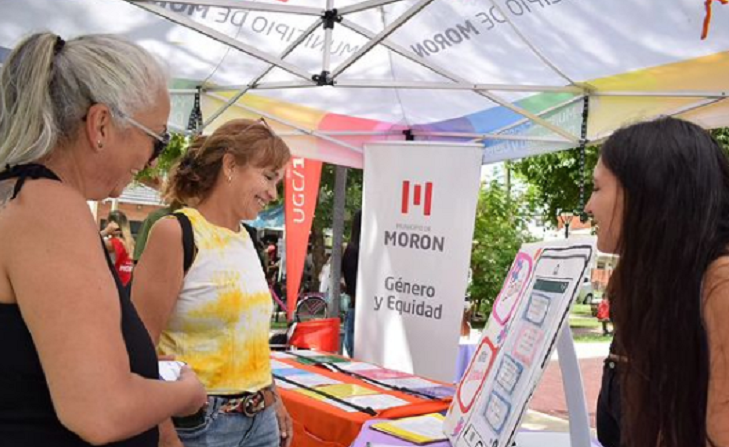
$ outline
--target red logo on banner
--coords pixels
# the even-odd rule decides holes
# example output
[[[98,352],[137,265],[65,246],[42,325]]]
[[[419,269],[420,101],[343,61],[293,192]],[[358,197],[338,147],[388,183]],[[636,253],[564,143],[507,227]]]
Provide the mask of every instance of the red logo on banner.
[[[305,262],[309,237],[319,188],[322,164],[320,161],[295,157],[287,169],[285,184],[285,218],[286,236],[287,314],[290,321],[297,304],[297,299]]]
[[[411,186],[410,181],[403,181],[402,186],[402,206],[401,210],[402,214],[408,214],[410,210],[410,205],[420,206],[422,202],[423,209],[423,213],[426,217],[431,215],[433,186],[432,182],[426,182],[424,186],[420,184],[412,184],[412,202],[411,199]]]

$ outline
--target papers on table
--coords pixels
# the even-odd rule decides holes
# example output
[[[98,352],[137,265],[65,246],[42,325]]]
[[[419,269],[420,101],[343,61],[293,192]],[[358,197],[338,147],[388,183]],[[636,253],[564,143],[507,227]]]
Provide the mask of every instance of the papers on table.
[[[271,368],[272,370],[285,369],[290,369],[295,368],[294,366],[280,361],[278,360],[271,360]]]
[[[393,389],[414,390],[418,393],[439,398],[452,396],[454,392],[453,388],[406,373],[387,369],[372,364],[361,362],[354,362],[338,357],[328,355],[315,351],[302,350],[282,358],[280,353],[272,353],[271,365],[277,386],[284,389],[293,390],[306,396],[348,412],[362,411],[363,409],[382,410],[407,405],[409,401],[384,393]],[[305,364],[328,363],[336,365],[332,369],[350,373],[372,381],[370,385],[379,387],[380,389],[355,384],[345,383],[325,375],[298,368],[290,360]],[[284,359],[290,362],[279,361],[275,358]]]
[[[371,426],[373,429],[387,433],[410,442],[421,444],[445,440],[446,437],[443,431],[443,426],[444,416],[436,413],[426,415],[378,423]]]
[[[284,389],[295,389],[299,388],[298,385],[287,382],[279,379],[274,379],[275,383],[277,387]]]
[[[345,398],[355,396],[371,395],[378,394],[377,391],[354,384],[341,384],[337,385],[332,385],[319,387],[317,389],[331,396],[339,398]]]
[[[349,363],[339,364],[336,366],[340,368],[347,371],[356,372],[367,370],[379,369],[379,367],[368,363],[358,362],[347,362]]]
[[[381,368],[376,369],[370,369],[357,371],[357,374],[367,378],[380,381],[385,379],[406,378],[416,378],[411,374],[398,371]]]
[[[343,399],[349,402],[365,408],[369,407],[375,410],[381,410],[407,405],[409,402],[391,395],[383,394],[375,394],[377,395],[355,396]]]
[[[341,384],[341,381],[330,378],[330,377],[317,374],[309,373],[303,370],[304,374],[297,374],[286,377],[286,379],[297,384],[302,385],[308,387],[315,387],[324,385],[328,385]]]

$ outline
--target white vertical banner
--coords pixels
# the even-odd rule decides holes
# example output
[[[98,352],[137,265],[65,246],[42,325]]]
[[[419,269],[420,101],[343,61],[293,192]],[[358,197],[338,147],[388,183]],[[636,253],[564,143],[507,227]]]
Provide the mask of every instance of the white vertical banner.
[[[389,142],[366,145],[364,155],[364,200],[357,289],[355,332],[355,353],[357,358],[390,368],[448,382],[454,380],[460,325],[463,313],[480,179],[481,162],[483,147],[479,145],[406,142]]]

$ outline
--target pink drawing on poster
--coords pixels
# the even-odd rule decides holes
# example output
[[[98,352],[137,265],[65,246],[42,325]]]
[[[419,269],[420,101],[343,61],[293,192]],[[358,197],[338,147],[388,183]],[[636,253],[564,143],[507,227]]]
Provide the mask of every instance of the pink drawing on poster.
[[[494,318],[499,324],[504,325],[510,320],[517,305],[526,288],[530,276],[532,271],[533,261],[529,255],[519,251],[507,276],[501,291],[493,306],[493,312]]]
[[[533,327],[523,327],[517,336],[512,353],[513,357],[527,365],[531,365],[537,348],[541,342],[544,336],[544,332],[540,329]]]
[[[475,353],[469,366],[458,386],[456,397],[462,413],[467,413],[471,408],[479,391],[483,385],[492,367],[496,356],[497,350],[488,337],[484,337]]]

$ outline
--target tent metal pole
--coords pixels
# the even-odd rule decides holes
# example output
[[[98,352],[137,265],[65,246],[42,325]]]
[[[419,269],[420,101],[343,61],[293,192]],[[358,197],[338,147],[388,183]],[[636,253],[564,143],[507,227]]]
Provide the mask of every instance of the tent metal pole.
[[[514,105],[487,91],[473,90],[477,94],[483,96],[492,101],[518,114],[526,117],[538,124],[560,135],[573,142],[578,143],[580,138],[555,125],[526,110]],[[432,71],[453,81],[459,83],[466,85],[474,85],[459,76],[429,62],[402,47],[387,40],[383,40],[381,44],[400,55],[431,70]],[[341,23],[356,32],[366,37],[372,38],[375,35],[368,30],[345,19]]]
[[[668,113],[669,116],[673,116],[685,113],[701,108],[706,107],[725,100],[727,98],[712,98],[710,99],[706,99],[693,104],[681,107],[674,110]]]
[[[729,97],[729,91],[676,91],[672,92],[668,91],[595,91],[591,92],[591,96],[616,97],[665,97],[680,98],[684,97],[689,98],[725,98]]]
[[[398,2],[403,0],[368,0],[355,4],[338,9],[340,15],[344,15],[359,12],[370,9]]]
[[[569,143],[571,142],[563,138],[549,137],[544,137],[512,135],[487,134],[448,132],[422,132],[414,131],[411,133],[415,136],[420,136],[425,137],[429,136],[438,137],[474,138],[476,142],[483,140],[498,140],[521,141],[550,142],[551,143]]]
[[[258,83],[254,84],[250,83],[246,85],[236,85],[214,86],[204,88],[204,92],[220,92],[237,91],[241,89],[247,88],[251,90],[266,90],[285,89],[318,87],[319,86],[308,81],[289,81],[287,82],[278,82]],[[317,28],[319,26],[318,22],[316,26]]]
[[[396,131],[318,131],[321,135],[334,136],[402,136],[402,132],[400,129]],[[277,132],[277,135],[282,136],[289,136],[293,137],[300,136],[304,136],[299,132],[294,133],[284,132]]]
[[[570,77],[557,67],[530,41],[526,38],[503,11],[501,7],[497,4],[495,0],[490,0],[493,6],[502,16],[517,35],[530,49],[539,59],[549,67],[558,75],[567,81],[569,84],[577,86],[577,84]]]
[[[339,285],[341,281],[341,268],[344,222],[346,195],[347,168],[342,166],[336,166],[335,171],[334,205],[332,227],[333,235],[331,259],[331,304],[331,312],[330,317],[338,318],[341,312],[340,305],[340,289]]]
[[[217,110],[202,124],[201,129],[202,130],[221,115],[232,105],[236,102],[252,88],[251,86],[246,86],[226,102],[221,108]],[[318,20],[311,25],[281,53],[281,60],[287,56],[303,42],[317,29],[319,25]],[[252,81],[250,85],[255,85],[258,81],[267,75],[275,66],[271,65]]]
[[[278,67],[305,80],[309,80],[311,76],[309,73],[297,66],[264,52],[253,46],[245,44],[227,35],[207,26],[198,23],[180,14],[171,12],[162,7],[152,4],[142,3],[132,0],[123,0],[162,17],[172,22],[194,30],[212,39],[236,49],[253,57]]]
[[[333,28],[337,13],[334,7],[334,0],[326,0],[326,11],[322,18],[322,23],[324,31],[324,43],[322,53],[322,71],[317,79],[319,85],[329,85],[331,78],[330,74],[331,56],[331,51]]]
[[[365,55],[378,44],[386,39],[395,31],[410,20],[415,15],[435,0],[419,0],[416,4],[412,6],[399,17],[378,34],[371,37],[369,41],[337,67],[332,74],[332,78],[335,79],[344,71]]]
[[[321,134],[317,131],[309,130],[289,121],[276,116],[239,103],[236,103],[231,106],[241,108],[252,113],[266,118],[297,130],[303,134],[313,136],[359,153],[363,153],[362,149],[326,135]],[[220,100],[225,101],[225,98],[212,94],[207,95],[211,97]]]
[[[290,5],[284,5],[254,2],[243,0],[239,1],[235,0],[174,0],[174,3],[225,8],[237,10],[260,11],[316,16],[320,16],[323,11],[319,8]],[[127,0],[136,3],[148,3],[150,0]]]
[[[646,119],[655,119],[662,116],[674,116],[689,112],[721,102],[725,100],[725,98],[712,98],[708,99],[705,99],[689,105],[683,106],[666,113],[662,113]],[[610,131],[605,132],[596,136],[590,140],[593,143],[601,142],[606,139],[614,133],[614,129]]]
[[[566,101],[546,109],[537,113],[540,117],[566,106],[582,100],[582,96],[576,96]],[[530,120],[525,118],[516,122],[495,130],[490,133],[493,134],[500,134],[508,130],[519,126],[529,121]]]
[[[525,85],[507,84],[468,84],[408,81],[393,81],[349,80],[343,81],[336,82],[336,88],[365,88],[398,89],[455,90],[481,90],[527,92],[550,92],[583,94],[585,90],[572,86]],[[291,81],[284,82],[259,83],[247,86],[241,85],[217,86],[203,89],[208,92],[213,91],[231,91],[249,87],[253,90],[284,89],[291,88],[306,88],[319,87],[308,82]],[[190,90],[192,94],[196,90]]]

